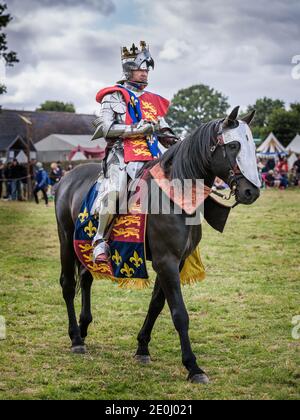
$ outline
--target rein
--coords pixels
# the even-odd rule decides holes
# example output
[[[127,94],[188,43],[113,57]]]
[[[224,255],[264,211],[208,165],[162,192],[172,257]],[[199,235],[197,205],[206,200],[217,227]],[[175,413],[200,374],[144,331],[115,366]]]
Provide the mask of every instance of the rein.
[[[217,143],[212,146],[210,150],[213,155],[217,149],[221,147],[222,149],[224,159],[228,159],[230,163],[231,168],[229,172],[228,182],[230,189],[230,195],[228,196],[224,194],[219,192],[215,189],[212,190],[212,194],[214,194],[220,197],[224,200],[229,201],[233,196],[235,197],[238,179],[238,178],[242,176],[239,170],[235,161],[233,163],[227,152],[226,147],[223,136],[223,125],[221,121],[217,135]],[[233,205],[228,207],[232,208],[236,207],[239,203],[237,200]]]

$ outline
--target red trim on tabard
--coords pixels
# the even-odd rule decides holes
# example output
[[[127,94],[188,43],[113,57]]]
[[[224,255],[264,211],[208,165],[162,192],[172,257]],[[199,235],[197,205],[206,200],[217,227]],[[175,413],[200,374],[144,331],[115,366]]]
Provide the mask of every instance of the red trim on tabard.
[[[123,88],[116,86],[111,86],[113,87],[108,87],[101,90],[97,93],[96,97],[96,101],[99,103],[101,103],[104,97],[105,96],[109,94],[117,91],[122,93],[126,103],[127,105],[130,101],[130,96],[128,92]]]

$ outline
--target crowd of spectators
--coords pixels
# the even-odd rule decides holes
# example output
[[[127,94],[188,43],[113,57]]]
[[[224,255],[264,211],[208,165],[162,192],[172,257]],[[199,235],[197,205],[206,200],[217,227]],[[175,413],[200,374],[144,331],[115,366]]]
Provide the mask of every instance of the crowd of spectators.
[[[289,165],[287,157],[267,158],[266,159],[260,158],[258,160],[258,168],[260,175],[262,183],[262,188],[278,188],[284,190],[290,186],[300,187],[300,153],[297,157],[297,159],[292,168],[289,168]],[[217,177],[213,186],[218,190],[222,190],[228,188],[227,184],[222,180]]]
[[[62,164],[59,162],[52,163],[48,172],[44,167],[43,164],[35,160],[31,160],[28,171],[28,165],[20,164],[17,159],[13,159],[12,161],[5,164],[0,160],[0,199],[16,201],[23,201],[28,200],[28,185],[30,182],[32,189],[32,193],[37,204],[39,203],[39,195],[41,194],[47,206],[50,199],[54,196],[55,185],[59,182],[66,172],[72,170],[72,165],[68,165],[67,169],[63,169]]]
[[[259,173],[260,171],[263,186],[267,188],[278,188],[284,190],[290,186],[300,186],[300,155],[298,155],[297,159],[292,168],[289,168],[288,159],[285,157],[280,157],[277,161],[274,159],[259,159],[258,163]]]
[[[50,166],[49,171],[45,170],[43,164],[31,159],[29,174],[27,165],[20,164],[16,158],[6,164],[0,160],[0,199],[9,200],[16,200],[23,201],[28,199],[28,183],[30,178],[32,189],[32,193],[35,199],[36,203],[39,203],[39,192],[42,196],[48,206],[49,198],[53,198],[55,191],[55,186],[66,173],[73,169],[73,165],[68,165],[66,169],[63,169],[61,162],[53,162]],[[300,187],[300,153],[292,168],[289,168],[287,157],[279,157],[278,161],[273,158],[266,159],[258,158],[258,167],[261,177],[262,183],[262,187],[285,189],[289,186],[296,186]],[[215,182],[216,189],[221,190],[227,188],[227,185],[221,180],[217,178]]]

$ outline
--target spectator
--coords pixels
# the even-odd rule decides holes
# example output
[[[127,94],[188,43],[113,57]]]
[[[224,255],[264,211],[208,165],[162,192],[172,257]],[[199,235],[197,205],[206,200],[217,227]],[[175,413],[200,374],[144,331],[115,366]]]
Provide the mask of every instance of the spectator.
[[[267,160],[266,165],[266,172],[269,172],[270,170],[274,170],[276,165],[275,160],[274,158],[271,158]]]
[[[265,181],[266,186],[271,188],[275,186],[276,186],[275,183],[274,171],[273,170],[269,170],[267,174],[264,179]]]
[[[71,164],[69,164],[65,172],[67,173],[71,171],[72,169],[73,171],[73,165]]]
[[[62,176],[62,171],[61,167],[59,167],[57,163],[53,163],[51,164],[50,181],[52,186],[59,182]]]
[[[281,189],[286,189],[288,186],[289,182],[286,174],[280,174],[280,173],[277,169],[274,171],[274,175],[276,182],[277,180],[276,185],[277,186]]]
[[[293,167],[293,171],[295,179],[295,186],[300,186],[300,154],[298,155],[297,156],[297,160],[294,164]]]
[[[5,167],[2,161],[0,161],[0,199],[2,199],[3,190],[4,178],[5,175],[4,174]]]
[[[276,170],[281,174],[279,175],[285,176],[287,177],[289,169],[288,166],[288,161],[286,157],[281,157],[280,156],[279,161],[276,166]]]
[[[48,208],[48,199],[47,192],[49,184],[49,180],[47,172],[44,170],[43,165],[42,163],[38,162],[36,165],[37,170],[35,179],[36,181],[36,185],[33,191],[34,196],[35,198],[36,204],[39,204],[38,193],[40,191],[42,192],[45,203]]]
[[[266,176],[265,177],[265,182],[266,186],[271,188],[273,187],[282,189],[286,189],[288,186],[288,180],[286,176],[283,176],[277,171],[270,170]]]
[[[11,168],[11,175],[10,175],[12,182],[11,186],[12,188],[12,200],[17,200],[22,201],[21,190],[21,179],[23,174],[21,165],[19,163],[17,159],[14,159]]]

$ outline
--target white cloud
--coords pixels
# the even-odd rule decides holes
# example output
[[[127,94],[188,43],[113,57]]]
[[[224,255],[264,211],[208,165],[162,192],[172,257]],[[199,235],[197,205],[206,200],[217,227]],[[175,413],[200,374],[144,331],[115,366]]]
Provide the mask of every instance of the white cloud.
[[[63,6],[61,2],[52,1],[49,8],[50,0],[34,1],[38,8],[24,7],[25,2],[13,0],[15,20],[8,26],[8,39],[10,47],[19,53],[20,63],[7,71],[8,94],[0,97],[6,107],[35,108],[48,99],[73,101],[78,111],[92,112],[96,109],[95,94],[102,86],[113,84],[121,75],[120,52],[119,47],[144,39],[149,44],[156,63],[155,70],[150,76],[149,89],[171,98],[176,91],[196,83],[208,84],[228,96],[232,105],[253,103],[258,97],[268,96],[281,98],[287,102],[299,100],[300,81],[291,78],[291,58],[300,53],[299,43],[300,31],[298,20],[300,16],[300,3],[292,0],[288,4],[275,0],[265,0],[244,4],[237,0],[222,1],[218,0],[153,0],[149,2],[142,0],[132,0],[130,8],[121,8],[120,3],[105,0],[97,11],[94,0],[76,1],[76,6]],[[64,4],[71,4],[70,0],[65,0]]]
[[[170,39],[165,42],[165,43],[163,48],[159,55],[159,58],[163,60],[172,61],[176,60],[180,58],[181,58],[188,53],[190,49],[186,42],[175,39]]]

